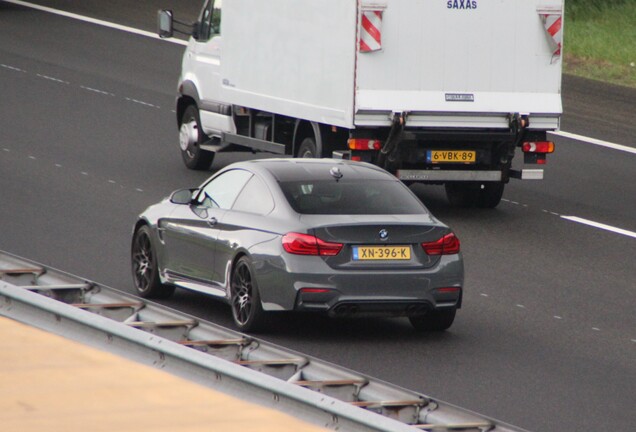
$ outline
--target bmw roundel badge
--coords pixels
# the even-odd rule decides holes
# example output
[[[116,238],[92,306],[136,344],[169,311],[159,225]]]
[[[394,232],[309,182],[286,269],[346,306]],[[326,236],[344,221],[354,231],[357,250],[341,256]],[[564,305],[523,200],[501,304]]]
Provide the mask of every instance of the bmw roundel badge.
[[[388,238],[388,231],[386,229],[382,229],[379,231],[379,235],[380,239],[385,240]]]

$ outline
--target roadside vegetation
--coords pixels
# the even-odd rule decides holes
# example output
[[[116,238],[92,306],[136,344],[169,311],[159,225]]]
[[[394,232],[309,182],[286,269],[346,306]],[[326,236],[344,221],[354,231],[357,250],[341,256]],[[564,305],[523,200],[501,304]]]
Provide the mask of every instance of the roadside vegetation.
[[[636,0],[565,0],[564,71],[569,74],[595,79],[636,88]]]

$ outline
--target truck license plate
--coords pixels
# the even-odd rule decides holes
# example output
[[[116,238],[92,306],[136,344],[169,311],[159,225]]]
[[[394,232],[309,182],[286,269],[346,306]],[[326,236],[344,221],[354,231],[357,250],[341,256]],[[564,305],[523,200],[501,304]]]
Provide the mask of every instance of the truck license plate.
[[[353,260],[410,260],[411,256],[411,250],[410,246],[353,246]]]
[[[427,163],[466,163],[471,164],[476,162],[476,151],[468,150],[428,150],[427,153]]]

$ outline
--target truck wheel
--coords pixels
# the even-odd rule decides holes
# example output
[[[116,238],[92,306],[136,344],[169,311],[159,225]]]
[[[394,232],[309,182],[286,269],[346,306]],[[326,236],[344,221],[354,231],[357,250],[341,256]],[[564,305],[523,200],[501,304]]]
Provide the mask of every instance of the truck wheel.
[[[303,140],[299,148],[297,155],[298,158],[314,158],[318,157],[317,150],[314,138],[308,137]]]
[[[480,190],[479,185],[470,183],[446,183],[445,187],[447,198],[451,205],[458,207],[462,207],[466,208],[473,207],[477,204],[480,194]]]
[[[214,159],[215,153],[200,149],[200,144],[207,141],[207,137],[203,132],[201,126],[198,109],[195,105],[189,105],[184,112],[179,134],[179,141],[182,157],[185,164],[189,169],[198,170],[205,170],[209,169]]]
[[[456,308],[453,308],[434,310],[422,316],[417,316],[409,317],[410,322],[415,329],[419,331],[444,331],[451,327],[454,321],[456,313]]]
[[[169,298],[174,293],[175,287],[173,286],[162,284],[158,272],[158,264],[155,251],[151,241],[150,230],[147,226],[142,226],[134,234],[131,250],[131,255],[133,280],[136,290],[141,297],[164,299]]]
[[[500,203],[505,187],[505,183],[501,182],[492,182],[490,183],[484,183],[481,188],[477,202],[477,206],[481,208],[495,208]]]

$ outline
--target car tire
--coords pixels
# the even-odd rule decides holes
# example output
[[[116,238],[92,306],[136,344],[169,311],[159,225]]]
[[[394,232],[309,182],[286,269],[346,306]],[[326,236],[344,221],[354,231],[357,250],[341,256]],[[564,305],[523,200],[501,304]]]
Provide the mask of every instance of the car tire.
[[[307,137],[302,141],[297,154],[297,158],[314,158],[318,157],[317,147],[315,141],[313,137]]]
[[[174,293],[175,287],[170,285],[163,284],[160,279],[158,269],[157,256],[151,240],[151,232],[149,226],[142,226],[134,233],[131,249],[131,255],[133,279],[134,285],[137,292],[142,298],[168,299]]]
[[[451,308],[437,309],[425,314],[427,315],[409,317],[410,322],[415,329],[419,331],[444,331],[451,327],[454,321],[456,313],[456,307]]]
[[[501,182],[490,182],[483,184],[478,197],[477,202],[477,207],[484,208],[493,208],[497,207],[501,200],[505,187],[505,183]]]
[[[471,183],[446,183],[445,186],[446,195],[448,200],[452,206],[459,207],[468,208],[476,206],[481,192],[479,185]]]
[[[182,117],[179,135],[179,142],[182,158],[187,168],[194,170],[208,170],[211,166],[216,153],[200,149],[200,145],[209,139],[203,132],[198,109],[195,105],[189,105],[185,110]]]
[[[266,314],[263,310],[260,298],[260,294],[255,280],[251,260],[246,256],[242,256],[236,263],[232,273],[230,289],[231,291],[231,302],[232,314],[235,325],[240,331],[249,332],[256,332],[263,329]]]

